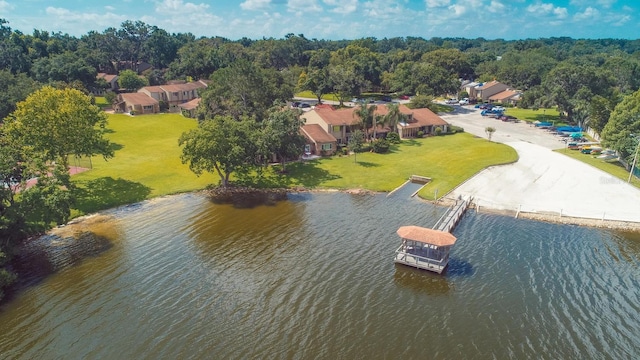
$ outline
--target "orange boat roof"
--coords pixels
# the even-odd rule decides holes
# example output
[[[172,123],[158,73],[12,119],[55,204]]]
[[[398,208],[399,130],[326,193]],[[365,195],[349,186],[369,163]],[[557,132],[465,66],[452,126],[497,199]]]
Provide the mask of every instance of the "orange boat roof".
[[[450,246],[456,243],[457,238],[450,233],[417,226],[402,226],[397,230],[397,234],[404,239],[440,246]]]

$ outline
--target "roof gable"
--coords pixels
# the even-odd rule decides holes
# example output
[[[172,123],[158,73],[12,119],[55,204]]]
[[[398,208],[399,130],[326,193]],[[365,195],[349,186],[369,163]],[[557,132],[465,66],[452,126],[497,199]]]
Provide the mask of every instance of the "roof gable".
[[[122,100],[129,103],[141,105],[143,106],[148,105],[157,105],[158,101],[151,97],[143,93],[123,93],[119,95]]]

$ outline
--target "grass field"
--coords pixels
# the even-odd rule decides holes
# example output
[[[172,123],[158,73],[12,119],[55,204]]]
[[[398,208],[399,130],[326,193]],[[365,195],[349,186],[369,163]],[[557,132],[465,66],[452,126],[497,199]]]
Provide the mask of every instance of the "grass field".
[[[396,146],[388,154],[358,153],[354,163],[354,156],[337,156],[304,163],[296,163],[289,165],[287,178],[283,176],[265,179],[264,186],[302,186],[314,188],[350,189],[359,188],[377,191],[390,191],[401,185],[413,174],[433,178],[431,182],[418,194],[425,199],[433,199],[437,188],[439,198],[487,166],[512,162],[517,160],[517,153],[510,147],[485,140],[466,133],[454,135],[407,140]]]
[[[536,110],[530,109],[510,108],[506,108],[505,114],[514,116],[519,119],[525,121],[529,122],[538,121],[544,121],[553,122],[557,126],[562,126],[566,124],[560,122],[560,118],[559,113],[556,108],[540,109]]]
[[[608,173],[626,182],[629,177],[629,171],[624,168],[619,162],[606,162],[600,159],[597,159],[596,156],[588,154],[584,154],[577,150],[562,149],[560,150],[554,150],[560,153],[595,167]],[[636,187],[640,188],[640,179],[633,176],[630,183]]]
[[[78,197],[78,215],[116,206],[137,202],[149,198],[168,194],[191,191],[203,188],[212,183],[217,183],[217,177],[206,173],[198,177],[189,170],[188,166],[181,163],[180,156],[181,151],[178,145],[178,139],[181,134],[197,126],[195,120],[186,118],[178,114],[147,115],[135,116],[109,114],[108,137],[115,149],[115,157],[106,161],[101,157],[92,158],[92,170],[71,177],[79,187]]]
[[[279,173],[280,166],[271,166],[260,175],[232,179],[238,184],[266,187],[284,187],[303,186],[307,188],[333,188],[338,189],[361,188],[376,191],[390,191],[403,183],[412,174],[430,177],[434,180],[419,194],[425,198],[433,200],[435,189],[440,197],[487,166],[515,161],[518,155],[512,148],[463,133],[454,135],[408,140],[399,145],[394,146],[389,154],[359,153],[355,164],[353,156],[336,156],[303,163],[296,162],[288,164],[286,176]],[[218,176],[211,174],[195,175],[180,160],[181,150],[178,145],[178,138],[184,132],[196,127],[196,122],[176,114],[134,116],[122,115],[109,115],[108,136],[115,149],[115,157],[106,161],[99,157],[92,158],[92,170],[71,177],[78,186],[76,196],[78,200],[75,216],[163,195],[204,189],[207,185],[218,183]]]

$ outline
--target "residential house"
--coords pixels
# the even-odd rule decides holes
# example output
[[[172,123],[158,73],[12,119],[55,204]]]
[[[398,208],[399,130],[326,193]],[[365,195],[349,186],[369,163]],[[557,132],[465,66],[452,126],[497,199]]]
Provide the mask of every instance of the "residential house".
[[[139,75],[145,71],[153,68],[152,65],[144,61],[139,61],[135,62],[131,61],[120,61],[118,62],[114,62],[113,64],[117,71],[127,70],[127,69],[135,71]]]
[[[469,99],[475,99],[477,98],[477,94],[476,87],[477,87],[482,84],[481,83],[466,81],[468,82],[463,83],[461,87],[461,89],[467,92]]]
[[[199,97],[198,90],[208,87],[204,81],[197,81],[181,84],[173,84],[143,87],[137,92],[143,93],[153,98],[159,102],[163,102],[167,105],[169,112],[177,112],[181,111],[180,105]]]
[[[117,96],[117,100],[114,109],[117,112],[123,112],[137,114],[148,114],[157,113],[160,111],[159,102],[155,99],[143,93],[122,93]]]
[[[506,90],[510,87],[505,84],[503,84],[495,80],[490,82],[479,85],[475,87],[476,94],[476,98],[484,102],[488,101],[490,97],[496,94]]]
[[[496,94],[489,97],[489,102],[498,102],[503,104],[507,104],[516,105],[517,101],[519,101],[522,93],[517,90],[508,89]]]
[[[337,142],[336,138],[329,134],[318,124],[306,124],[301,127],[301,134],[305,137],[306,141],[304,152],[306,156],[311,155],[326,156],[334,154],[337,149]]]
[[[315,124],[320,126],[323,131],[335,138],[338,145],[343,145],[347,144],[351,134],[352,129],[360,123],[360,119],[355,113],[356,108],[337,109],[323,107],[314,109],[301,115],[307,125]],[[449,124],[427,108],[421,109],[410,109],[402,103],[399,107],[400,112],[406,115],[406,121],[396,125],[401,138],[407,138],[416,137],[420,131],[426,135],[433,135],[437,132],[436,128],[440,128],[442,132],[447,132]],[[389,112],[386,106],[379,105],[374,114],[384,116]],[[382,134],[389,132],[391,129],[382,127],[378,127],[375,133]]]
[[[196,109],[199,104],[201,100],[201,98],[197,98],[182,104],[177,105],[181,109],[182,115],[191,118],[195,118],[196,116]]]
[[[117,79],[118,81],[118,75],[109,74],[105,73],[98,73],[96,77],[97,80],[102,79],[106,81],[109,86],[107,89],[95,88],[92,89],[92,94],[96,96],[100,96],[104,95],[106,91],[117,91],[119,87],[118,84]]]

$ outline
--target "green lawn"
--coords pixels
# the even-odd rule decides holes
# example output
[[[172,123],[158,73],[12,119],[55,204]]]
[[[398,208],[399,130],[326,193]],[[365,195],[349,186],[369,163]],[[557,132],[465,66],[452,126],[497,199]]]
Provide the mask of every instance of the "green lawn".
[[[619,162],[606,162],[593,155],[588,154],[584,154],[577,150],[561,149],[555,151],[583,162],[602,170],[626,182],[629,177],[629,171],[624,168]],[[640,179],[632,176],[631,184],[639,188],[640,188]]]
[[[535,110],[531,109],[511,108],[506,108],[505,114],[514,116],[519,119],[525,121],[529,122],[538,121],[546,121],[553,122],[556,126],[560,125],[561,126],[566,124],[560,122],[559,112],[554,108],[541,109]]]
[[[310,91],[305,91],[294,94],[297,97],[314,99],[317,99],[316,95],[314,94]],[[339,99],[334,95],[336,94],[324,94],[322,97],[323,100],[339,101]]]
[[[442,196],[484,168],[490,165],[508,163],[517,160],[517,153],[510,147],[485,140],[466,133],[454,135],[408,140],[397,146],[388,154],[363,153],[357,154],[357,163],[352,156],[333,157],[303,164],[291,164],[289,186],[298,185],[337,189],[360,188],[378,191],[391,191],[403,183],[413,174],[432,178],[432,182],[418,194],[425,199],[433,199],[435,190],[438,189],[438,197]],[[315,174],[311,179],[305,174]]]
[[[487,166],[515,161],[518,155],[512,148],[463,133],[454,135],[408,140],[393,147],[389,154],[359,153],[355,164],[353,156],[336,156],[303,163],[288,163],[286,176],[281,174],[279,166],[271,166],[259,176],[255,174],[242,178],[232,178],[238,184],[266,187],[286,187],[303,186],[307,188],[333,188],[338,189],[361,188],[376,191],[390,191],[403,183],[412,174],[430,177],[434,180],[419,193],[424,198],[433,199],[435,189],[440,197]],[[175,114],[133,116],[121,115],[109,115],[108,136],[115,149],[115,157],[106,161],[99,157],[92,158],[92,170],[71,177],[79,188],[76,194],[78,202],[75,216],[163,195],[204,189],[207,185],[218,183],[218,176],[211,174],[195,175],[179,159],[181,151],[177,142],[182,133],[197,126],[195,121]]]
[[[115,157],[106,161],[101,157],[93,157],[92,162],[93,169],[71,177],[80,188],[78,195],[78,214],[87,213],[124,204],[133,203],[149,198],[168,194],[191,191],[203,188],[212,183],[217,183],[217,177],[206,173],[198,177],[189,170],[188,166],[181,163],[180,156],[181,151],[178,145],[178,138],[183,132],[196,127],[196,121],[177,114],[168,114],[131,116],[110,114],[108,128],[112,131],[107,135],[115,148]]]
[[[108,102],[105,97],[101,96],[96,96],[95,99],[95,104],[102,109],[109,108],[111,108],[111,104],[109,103]]]

